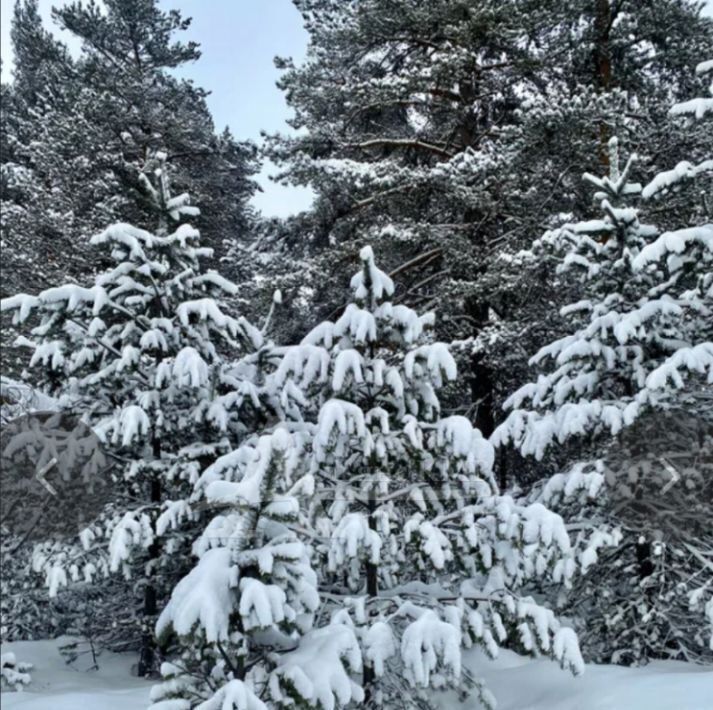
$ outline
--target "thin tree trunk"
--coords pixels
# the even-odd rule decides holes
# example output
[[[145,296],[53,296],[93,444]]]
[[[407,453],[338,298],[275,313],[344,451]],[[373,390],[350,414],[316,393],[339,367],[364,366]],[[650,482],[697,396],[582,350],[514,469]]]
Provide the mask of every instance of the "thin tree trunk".
[[[471,366],[471,392],[473,402],[478,402],[474,424],[487,439],[493,432],[495,427],[494,406],[493,379],[491,368],[483,360],[482,354],[473,355]]]
[[[596,0],[594,64],[594,74],[595,84],[599,92],[603,93],[610,90],[612,83],[612,72],[610,36],[613,19],[612,14],[613,10],[610,4],[610,0]],[[610,130],[603,118],[599,123],[599,147],[600,163],[606,172],[609,167],[609,161],[608,142],[610,138]]]
[[[369,599],[377,597],[378,592],[378,565],[368,562],[366,568],[367,606]],[[365,694],[365,702],[368,706],[369,702],[373,695],[373,686],[375,679],[375,674],[372,666],[365,660],[363,670],[363,683]],[[368,522],[370,530],[376,530],[376,522],[374,514],[376,509],[376,504],[374,492],[370,490],[368,505],[369,515]]]
[[[472,358],[470,381],[472,402],[477,404],[474,424],[487,439],[493,432],[495,427],[494,396],[494,380],[493,373],[481,354],[476,353]],[[489,305],[485,302],[470,297],[465,304],[467,313],[475,324],[472,336],[476,338],[489,321]]]
[[[149,559],[147,563],[147,582],[144,590],[142,642],[138,670],[138,676],[145,677],[150,675],[154,672],[156,665],[156,642],[153,630],[153,623],[158,610],[157,593],[154,578],[156,572],[155,568],[160,552],[160,546],[157,536],[148,550]],[[162,496],[161,480],[156,473],[151,482],[150,499],[152,504],[160,504]],[[161,458],[161,446],[160,439],[154,437],[153,444],[153,455],[155,461]]]

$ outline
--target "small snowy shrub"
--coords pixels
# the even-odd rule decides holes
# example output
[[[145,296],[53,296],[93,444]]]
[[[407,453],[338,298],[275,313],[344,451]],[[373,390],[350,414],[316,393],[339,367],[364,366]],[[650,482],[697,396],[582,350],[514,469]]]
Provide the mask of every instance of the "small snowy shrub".
[[[31,682],[31,676],[29,672],[32,668],[31,664],[17,661],[14,653],[10,652],[0,654],[0,678],[2,682],[2,688],[5,690],[20,691]]]

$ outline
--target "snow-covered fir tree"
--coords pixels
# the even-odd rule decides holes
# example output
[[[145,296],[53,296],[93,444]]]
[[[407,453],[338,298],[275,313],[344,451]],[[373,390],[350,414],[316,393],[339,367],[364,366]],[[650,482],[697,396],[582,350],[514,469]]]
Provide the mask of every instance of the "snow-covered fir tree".
[[[434,319],[391,301],[393,281],[375,266],[370,247],[361,250],[361,269],[351,281],[355,299],[335,322],[324,322],[286,351],[268,386],[281,400],[285,422],[216,462],[198,483],[208,501],[225,507],[194,546],[200,562],[179,585],[159,622],[159,631],[174,630],[190,645],[181,660],[165,666],[166,682],[155,690],[156,707],[173,698],[171,708],[264,707],[284,707],[337,708],[365,701],[369,707],[429,708],[432,689],[458,688],[464,695],[473,690],[487,706],[493,700],[481,681],[463,667],[462,649],[480,644],[493,657],[502,643],[513,643],[531,653],[547,654],[575,672],[583,670],[575,635],[522,590],[534,579],[544,577],[568,585],[579,565],[561,518],[540,504],[522,505],[498,492],[492,475],[493,447],[464,416],[442,416],[437,391],[456,376],[455,363],[446,346],[428,336]],[[207,686],[216,694],[203,705],[197,705]]]
[[[663,407],[671,397],[685,391],[689,377],[707,379],[713,370],[713,355],[710,351],[710,325],[705,315],[710,295],[708,290],[710,225],[693,226],[660,235],[655,226],[640,223],[632,198],[641,195],[642,186],[628,181],[636,156],[632,156],[620,172],[618,141],[610,139],[610,175],[601,179],[587,174],[584,179],[595,186],[601,206],[601,218],[570,224],[547,233],[534,247],[543,252],[551,247],[563,256],[558,273],[576,273],[585,284],[583,299],[566,307],[565,312],[579,328],[574,332],[546,346],[531,360],[532,364],[554,362],[553,370],[517,391],[505,405],[513,410],[494,436],[497,443],[513,442],[525,453],[541,458],[548,446],[578,433],[606,430],[615,435],[649,408]],[[665,272],[657,266],[667,254],[679,256],[670,259]]]
[[[580,658],[573,634],[562,628],[549,611],[517,593],[531,576],[552,575],[560,582],[567,580],[576,566],[561,519],[540,506],[522,507],[498,493],[492,474],[493,447],[464,416],[442,416],[437,392],[456,377],[456,366],[447,346],[429,337],[435,319],[431,312],[421,316],[406,306],[392,302],[394,282],[375,266],[370,246],[361,251],[362,268],[351,281],[354,300],[335,323],[321,324],[284,358],[276,377],[293,374],[296,386],[309,388],[311,378],[321,386],[316,399],[320,405],[309,465],[317,484],[308,515],[312,527],[326,538],[316,549],[329,573],[322,578],[323,605],[330,610],[332,622],[353,625],[362,650],[364,692],[371,706],[428,707],[428,688],[456,687],[465,692],[475,686],[487,703],[488,692],[462,671],[460,647],[481,644],[492,654],[509,635],[529,650],[546,652],[577,672]]]
[[[591,467],[576,465],[564,487],[573,492],[596,481],[607,483],[601,505],[592,507],[570,499],[564,506],[583,523],[605,524],[623,530],[623,546],[600,559],[596,591],[586,577],[569,599],[585,624],[595,615],[603,622],[585,635],[585,648],[595,659],[635,662],[651,657],[675,657],[690,660],[710,656],[712,596],[710,573],[711,534],[707,524],[712,514],[710,465],[713,418],[710,389],[713,382],[713,227],[709,202],[713,151],[710,135],[708,157],[694,163],[683,160],[642,187],[629,181],[634,155],[620,172],[617,140],[610,140],[610,174],[604,178],[585,177],[596,189],[603,216],[548,232],[536,245],[535,252],[552,253],[560,259],[559,274],[579,276],[585,297],[562,311],[573,322],[574,332],[544,347],[531,361],[544,370],[537,380],[519,389],[506,404],[513,409],[493,437],[496,444],[512,443],[524,454],[541,458],[549,448],[579,436],[594,437],[593,453],[602,459]],[[688,208],[681,211],[678,228],[663,232],[639,221],[639,214],[688,190]],[[703,97],[674,106],[672,114],[702,119],[710,112],[711,100]],[[702,76],[713,69],[710,62],[702,62],[697,70]],[[544,501],[551,504],[553,491],[544,487]]]
[[[234,285],[202,264],[212,252],[201,245],[198,231],[182,219],[198,214],[185,193],[171,197],[164,155],[158,155],[159,166],[150,179],[142,174],[142,182],[158,216],[158,228],[154,233],[123,223],[112,225],[92,239],[94,245],[104,249],[113,265],[98,276],[90,287],[70,284],[47,289],[36,295],[18,295],[2,300],[2,311],[11,311],[16,327],[34,315],[39,321],[25,341],[33,349],[29,364],[46,390],[62,397],[63,406],[81,415],[101,437],[117,463],[120,481],[115,497],[99,520],[81,533],[81,546],[42,546],[35,552],[35,565],[46,572],[51,592],[76,579],[117,571],[135,579],[130,583],[143,594],[143,648],[139,671],[143,674],[154,670],[153,625],[162,600],[185,566],[180,527],[201,517],[188,500],[204,468],[235,445],[260,417],[259,372],[270,355],[261,332],[244,319],[226,314],[223,301],[236,291]]]

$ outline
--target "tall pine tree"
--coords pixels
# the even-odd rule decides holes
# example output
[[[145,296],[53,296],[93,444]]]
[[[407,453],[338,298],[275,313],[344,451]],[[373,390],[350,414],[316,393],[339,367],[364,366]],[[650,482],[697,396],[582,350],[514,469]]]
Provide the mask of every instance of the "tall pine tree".
[[[108,223],[123,219],[143,228],[153,229],[153,206],[136,182],[136,173],[153,169],[158,151],[165,153],[177,191],[188,191],[208,216],[197,220],[219,259],[226,244],[248,239],[255,217],[248,203],[256,187],[250,178],[257,168],[255,146],[235,140],[227,130],[217,134],[206,103],[206,91],[174,76],[174,70],[201,57],[196,43],[176,40],[191,24],[176,11],[163,11],[155,0],[115,0],[102,4],[74,2],[53,11],[57,24],[82,42],[79,56],[73,60],[64,46],[43,28],[35,0],[17,0],[12,28],[13,52],[16,59],[12,83],[3,87],[2,160],[3,297],[26,288],[39,289],[99,268],[88,240]],[[6,351],[5,370],[17,369],[13,350]],[[13,336],[5,332],[7,344]]]
[[[673,1],[630,5],[612,1],[563,3],[557,2],[440,0],[436,2],[365,0],[353,3],[301,0],[297,4],[311,37],[307,57],[301,66],[284,60],[281,85],[294,112],[295,137],[275,137],[267,153],[281,168],[284,181],[310,186],[316,193],[314,209],[295,219],[278,235],[294,254],[304,255],[301,269],[310,273],[310,291],[305,292],[292,270],[285,279],[294,292],[331,316],[347,300],[335,285],[333,273],[346,271],[358,243],[378,243],[402,300],[417,307],[437,307],[442,314],[438,327],[443,339],[462,341],[457,353],[469,378],[473,417],[485,436],[490,435],[499,417],[497,406],[525,368],[524,342],[535,348],[552,336],[553,325],[539,317],[559,295],[548,284],[546,271],[513,269],[511,255],[548,226],[550,213],[562,211],[583,217],[589,202],[578,180],[583,171],[598,172],[607,155],[606,140],[615,132],[641,136],[642,151],[656,159],[671,150],[671,139],[657,128],[673,97],[682,97],[691,86],[689,70],[713,42],[711,20],[700,17],[698,3]]]

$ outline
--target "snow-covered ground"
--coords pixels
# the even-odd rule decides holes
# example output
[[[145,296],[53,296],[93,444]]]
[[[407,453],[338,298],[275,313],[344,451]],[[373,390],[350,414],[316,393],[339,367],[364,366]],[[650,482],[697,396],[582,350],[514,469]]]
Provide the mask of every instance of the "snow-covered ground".
[[[3,647],[3,651],[12,650],[18,661],[33,663],[31,684],[22,692],[2,693],[2,710],[144,710],[148,705],[148,695],[152,682],[131,676],[131,665],[137,661],[134,655],[103,653],[99,660],[99,670],[91,671],[80,670],[89,664],[80,658],[75,667],[67,665],[57,649],[63,641],[34,641],[13,643]]]
[[[562,671],[553,662],[527,659],[503,650],[499,659],[493,663],[474,651],[467,656],[467,663],[477,676],[483,678],[497,698],[499,710],[713,710],[713,669],[676,662],[655,662],[643,668],[629,668],[609,666],[588,666],[584,675],[576,678]],[[58,641],[37,641],[10,644],[6,649],[14,651],[18,660],[33,663],[33,682],[24,692],[2,694],[2,710],[144,710],[147,706],[150,683],[129,674],[136,657],[104,653],[101,658],[98,672],[77,670],[65,664],[57,649]],[[477,706],[473,701],[462,705],[446,697],[433,705],[440,710],[474,710]]]
[[[532,660],[508,651],[501,651],[499,658],[493,662],[479,654],[472,654],[465,661],[477,677],[482,677],[498,701],[498,710],[713,710],[713,668],[672,661],[653,662],[642,668],[601,665],[588,665],[583,676],[574,677],[549,660]],[[439,705],[442,710],[457,707],[446,703]],[[466,704],[463,710],[474,706]]]

